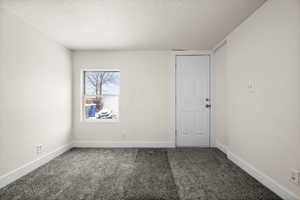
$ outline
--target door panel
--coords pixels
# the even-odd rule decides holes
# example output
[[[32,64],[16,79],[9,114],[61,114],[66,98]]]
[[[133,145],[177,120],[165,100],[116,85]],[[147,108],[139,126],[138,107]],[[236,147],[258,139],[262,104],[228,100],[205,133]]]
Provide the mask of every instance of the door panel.
[[[176,131],[176,140],[177,146],[209,146],[210,142],[209,127],[210,109],[205,106],[211,103],[206,99],[210,99],[209,85],[210,65],[210,57],[207,55],[200,55],[198,56],[176,56]]]

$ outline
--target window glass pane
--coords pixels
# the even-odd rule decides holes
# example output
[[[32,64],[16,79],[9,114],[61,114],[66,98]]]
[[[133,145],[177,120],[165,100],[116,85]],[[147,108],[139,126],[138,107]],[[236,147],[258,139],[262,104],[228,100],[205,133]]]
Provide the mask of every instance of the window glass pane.
[[[119,94],[119,90],[120,72],[111,72],[107,71],[103,72],[99,71],[88,71],[84,73],[85,85],[84,92],[85,90],[85,95],[93,95],[112,94],[117,95]]]
[[[101,97],[89,97],[85,99],[85,107],[84,109],[85,113],[85,118],[88,119],[118,119],[119,113],[119,96],[115,95],[104,95]]]
[[[100,119],[104,120],[111,119],[118,119],[119,113],[119,95],[120,85],[119,87],[120,81],[120,72],[105,72],[99,71],[95,72],[89,71],[84,73],[84,89],[85,93],[84,100],[84,118],[87,119],[96,119],[94,120]]]

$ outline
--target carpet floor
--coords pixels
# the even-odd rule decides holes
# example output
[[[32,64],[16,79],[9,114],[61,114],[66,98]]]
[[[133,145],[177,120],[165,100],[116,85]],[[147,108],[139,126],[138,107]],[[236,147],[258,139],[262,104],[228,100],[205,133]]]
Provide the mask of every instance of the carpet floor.
[[[0,190],[0,200],[78,200],[82,199],[87,200],[276,200],[280,198],[242,170],[226,158],[225,154],[214,148],[189,148],[167,149],[83,149],[75,148],[58,157],[48,163]]]

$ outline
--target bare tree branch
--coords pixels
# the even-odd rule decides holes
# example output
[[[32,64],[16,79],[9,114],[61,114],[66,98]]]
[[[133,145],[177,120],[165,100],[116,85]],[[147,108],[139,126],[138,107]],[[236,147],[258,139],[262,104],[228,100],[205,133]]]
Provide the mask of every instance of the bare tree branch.
[[[87,78],[88,80],[95,89],[95,94],[98,95],[102,95],[103,89],[103,85],[106,84],[112,84],[117,82],[117,77],[115,72],[91,72],[87,74]]]
[[[95,87],[96,87],[96,84],[94,80],[89,76],[87,76],[88,79],[91,84]]]

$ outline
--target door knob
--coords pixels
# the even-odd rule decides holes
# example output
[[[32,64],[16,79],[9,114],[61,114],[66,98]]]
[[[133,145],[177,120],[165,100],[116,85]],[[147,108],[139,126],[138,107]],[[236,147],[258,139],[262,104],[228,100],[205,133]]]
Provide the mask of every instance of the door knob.
[[[211,105],[210,104],[206,104],[205,107],[207,108],[211,108]]]

